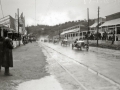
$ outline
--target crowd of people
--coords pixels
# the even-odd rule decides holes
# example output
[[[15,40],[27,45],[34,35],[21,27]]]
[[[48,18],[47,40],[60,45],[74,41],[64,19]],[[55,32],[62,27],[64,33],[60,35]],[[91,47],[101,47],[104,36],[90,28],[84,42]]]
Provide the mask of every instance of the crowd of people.
[[[34,36],[30,36],[28,37],[27,35],[22,37],[22,42],[24,45],[28,43],[28,42],[33,43],[31,42],[36,41],[36,38]]]
[[[92,33],[88,36],[89,38],[89,40],[98,40],[96,39],[101,40],[106,40],[113,41],[111,40],[115,39],[115,35],[114,37],[112,33],[112,36],[108,35],[105,31],[103,34],[99,33],[98,34],[96,33],[97,34],[92,34]],[[116,41],[118,41],[118,36],[116,36]],[[87,33],[85,36],[85,39],[87,39]]]

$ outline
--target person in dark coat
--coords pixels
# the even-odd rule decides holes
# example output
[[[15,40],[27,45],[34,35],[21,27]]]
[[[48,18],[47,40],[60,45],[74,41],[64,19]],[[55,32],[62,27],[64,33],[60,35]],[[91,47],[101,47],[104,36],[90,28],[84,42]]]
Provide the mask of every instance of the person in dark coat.
[[[9,37],[9,36],[5,38],[4,47],[4,58],[2,63],[2,67],[5,67],[5,71],[4,75],[8,76],[12,76],[11,75],[9,71],[9,67],[13,67],[13,57],[12,53],[13,45],[12,41]]]
[[[5,40],[0,34],[0,72],[1,70],[2,62],[4,58],[4,40]]]
[[[25,42],[25,37],[24,35],[22,39],[23,45],[27,44]]]
[[[78,39],[77,38],[74,42],[75,47],[76,47]]]

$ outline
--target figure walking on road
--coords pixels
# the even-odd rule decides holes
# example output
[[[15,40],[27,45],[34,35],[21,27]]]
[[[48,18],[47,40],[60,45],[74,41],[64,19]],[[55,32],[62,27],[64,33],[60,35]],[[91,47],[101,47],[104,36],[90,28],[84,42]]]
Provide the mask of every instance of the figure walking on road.
[[[12,74],[10,74],[9,69],[9,67],[13,67],[13,54],[12,56],[13,43],[11,39],[10,40],[10,36],[9,36],[5,38],[4,47],[4,58],[2,64],[3,67],[5,67],[5,71],[4,75],[8,76],[12,76]]]

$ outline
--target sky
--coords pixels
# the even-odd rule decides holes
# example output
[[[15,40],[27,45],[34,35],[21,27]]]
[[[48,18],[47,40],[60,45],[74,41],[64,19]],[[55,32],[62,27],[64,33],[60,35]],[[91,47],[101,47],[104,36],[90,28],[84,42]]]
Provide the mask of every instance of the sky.
[[[89,8],[89,18],[93,19],[97,18],[98,12],[98,5],[100,8],[100,17],[105,17],[105,16],[119,12],[120,12],[120,0],[1,0],[2,9],[3,11],[3,15],[0,6],[0,18],[2,18],[4,14],[4,16],[11,15],[14,19],[15,17],[15,13],[17,13],[17,9],[19,8],[19,12],[21,15],[22,11],[24,16],[25,16],[25,22],[26,26],[41,24],[45,25],[49,25],[51,26],[56,25],[67,22],[67,21],[71,21],[82,20],[87,19],[87,8]]]

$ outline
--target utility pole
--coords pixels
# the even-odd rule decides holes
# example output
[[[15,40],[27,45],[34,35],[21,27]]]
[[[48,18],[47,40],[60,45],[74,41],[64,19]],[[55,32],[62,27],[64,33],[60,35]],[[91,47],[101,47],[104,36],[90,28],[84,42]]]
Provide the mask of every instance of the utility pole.
[[[59,27],[59,33],[58,31],[59,35],[59,43],[60,41],[60,24]]]
[[[99,6],[98,8],[98,20],[97,31],[97,48],[98,46],[98,41],[99,37],[98,37],[99,25]]]
[[[88,22],[88,26],[87,39],[87,50],[89,47],[89,8],[87,8],[87,12]]]
[[[19,7],[17,11],[18,11],[18,37],[19,39],[18,38],[19,42],[19,47],[20,45],[20,40],[19,29]]]
[[[37,27],[36,22],[36,0],[35,1],[35,24]],[[35,27],[35,29],[36,29],[36,28]]]

